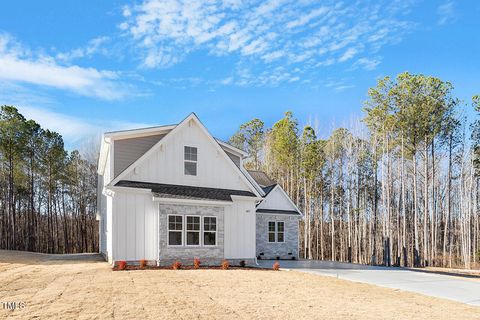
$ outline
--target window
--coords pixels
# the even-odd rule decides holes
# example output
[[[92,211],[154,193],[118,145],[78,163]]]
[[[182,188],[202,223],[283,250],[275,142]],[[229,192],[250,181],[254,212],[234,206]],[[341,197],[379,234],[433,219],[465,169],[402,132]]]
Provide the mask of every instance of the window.
[[[185,175],[189,175],[196,176],[197,174],[197,149],[196,147],[184,146],[184,173]]]
[[[169,215],[168,218],[168,245],[173,246],[182,246],[183,244],[182,238],[183,230],[183,216],[177,215]]]
[[[198,216],[187,216],[186,219],[187,219],[186,226],[186,245],[189,246],[199,246],[200,244],[200,217]]]
[[[273,222],[275,221],[269,221],[268,224],[268,242],[273,243],[277,242],[280,243],[285,242],[285,231],[284,222],[282,221]]]
[[[204,246],[215,246],[216,244],[216,232],[217,230],[216,217],[204,217],[203,222],[204,226],[203,231],[203,242]]]
[[[277,222],[277,242],[284,242],[284,222]]]
[[[275,222],[269,222],[268,225],[268,242],[275,242],[275,233],[276,229],[275,226]]]

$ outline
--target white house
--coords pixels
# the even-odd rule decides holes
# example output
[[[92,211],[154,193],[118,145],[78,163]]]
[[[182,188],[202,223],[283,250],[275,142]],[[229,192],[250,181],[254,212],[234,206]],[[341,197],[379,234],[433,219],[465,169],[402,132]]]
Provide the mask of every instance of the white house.
[[[248,171],[242,166],[247,153],[214,138],[193,112],[179,124],[105,133],[102,139],[98,170],[98,213],[100,240],[100,251],[111,264],[122,260],[133,262],[144,259],[159,265],[167,265],[176,260],[191,264],[196,256],[205,264],[216,264],[225,258],[235,264],[242,259],[251,264],[257,259],[298,259],[298,224],[302,214],[282,189],[261,172]]]

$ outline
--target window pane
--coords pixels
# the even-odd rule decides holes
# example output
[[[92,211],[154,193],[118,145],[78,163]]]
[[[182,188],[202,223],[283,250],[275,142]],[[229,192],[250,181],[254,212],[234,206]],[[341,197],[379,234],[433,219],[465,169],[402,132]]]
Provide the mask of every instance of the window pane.
[[[284,242],[284,234],[283,232],[279,232],[277,235],[277,242]]]
[[[277,222],[277,228],[278,232],[283,232],[284,230],[284,222]]]
[[[184,146],[184,159],[187,160],[193,161],[197,161],[197,148],[193,147]]]
[[[208,246],[209,245],[216,245],[216,233],[214,232],[204,232],[204,245]]]
[[[207,231],[216,231],[216,218],[214,217],[205,217],[204,220],[204,230]]]
[[[200,230],[200,217],[197,217],[187,216],[187,230]]]
[[[185,161],[184,166],[184,174],[187,175],[191,175],[196,176],[197,174],[197,164],[194,162],[189,162]]]
[[[199,237],[200,233],[198,232],[187,232],[187,245],[199,245],[200,243],[200,239],[199,241],[200,235]]]
[[[182,216],[169,216],[169,222],[168,226],[169,230],[182,230]]]
[[[269,222],[268,224],[268,228],[269,232],[275,232],[275,222]]]
[[[275,233],[273,232],[269,232],[268,235],[268,242],[275,242]]]
[[[174,231],[175,232],[170,231],[169,234],[169,245],[182,245],[182,232]]]

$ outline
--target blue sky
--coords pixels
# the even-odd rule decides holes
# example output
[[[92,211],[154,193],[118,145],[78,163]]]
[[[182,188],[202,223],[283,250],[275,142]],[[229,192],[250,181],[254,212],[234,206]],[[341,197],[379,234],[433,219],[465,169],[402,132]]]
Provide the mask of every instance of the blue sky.
[[[302,125],[308,122],[318,123],[321,135],[326,135],[333,128],[361,115],[361,107],[369,87],[374,86],[377,78],[406,71],[437,76],[454,84],[458,96],[466,101],[480,92],[480,1],[416,1],[412,0],[368,1],[244,1],[240,0],[206,1],[147,0],[141,1],[80,1],[37,1],[15,0],[0,3],[0,104],[15,104],[25,115],[61,133],[70,147],[75,147],[87,138],[103,131],[152,125],[176,123],[192,111],[196,112],[215,136],[225,140],[245,121],[257,116],[270,125],[281,117],[286,110],[292,110]]]

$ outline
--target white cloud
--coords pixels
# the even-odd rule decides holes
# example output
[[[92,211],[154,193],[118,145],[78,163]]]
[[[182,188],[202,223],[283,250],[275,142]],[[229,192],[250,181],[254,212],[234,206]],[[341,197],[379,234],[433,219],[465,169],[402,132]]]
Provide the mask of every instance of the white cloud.
[[[438,21],[436,22],[440,25],[443,25],[451,23],[455,21],[456,19],[455,5],[453,1],[446,1],[437,8]]]
[[[99,136],[103,133],[107,131],[122,130],[152,126],[151,124],[130,122],[115,120],[100,120],[84,119],[64,114],[60,112],[56,112],[49,108],[24,106],[18,107],[19,111],[28,119],[32,119],[39,123],[43,128],[52,130],[62,135],[68,147],[74,147],[79,146],[80,143]]]
[[[35,56],[7,34],[0,34],[0,80],[19,83],[25,83],[64,90],[86,96],[109,100],[119,99],[125,96],[125,88],[118,83],[118,74],[114,72],[81,67],[77,65],[63,65],[58,63],[52,56]]]
[[[144,0],[140,4],[127,7],[124,11],[125,20],[120,24],[120,28],[129,35],[136,45],[142,66],[148,68],[169,67],[182,61],[189,54],[200,50],[214,56],[229,55],[235,57],[240,64],[257,66],[264,64],[272,67],[254,68],[249,71],[258,77],[265,76],[264,71],[269,69],[271,74],[262,81],[252,81],[257,84],[268,83],[277,83],[277,79],[288,81],[291,77],[283,77],[274,71],[277,66],[284,66],[288,69],[293,69],[301,64],[304,72],[308,72],[308,68],[319,67],[348,61],[361,53],[368,52],[378,55],[378,51],[386,45],[400,41],[403,35],[411,29],[412,24],[403,17],[413,4],[409,1],[405,2],[383,0],[379,3],[366,3],[361,6],[332,0],[319,2],[311,1],[281,0],[264,1],[216,0],[205,1],[187,0]],[[241,84],[253,83],[238,74]]]
[[[358,53],[358,50],[355,48],[348,48],[342,56],[340,57],[338,61],[340,62],[344,62],[351,59],[352,58]]]
[[[102,36],[93,39],[89,41],[86,47],[82,48],[78,48],[70,51],[57,54],[56,57],[58,59],[65,62],[70,62],[73,60],[81,58],[90,57],[94,54],[100,52],[105,55],[109,52],[104,48],[101,47],[110,40],[109,37]]]
[[[368,58],[362,57],[364,58],[360,58],[355,62],[354,67],[361,67],[365,69],[370,71],[376,69],[376,67],[380,64],[381,60],[381,59],[377,57],[375,58]]]
[[[286,26],[290,29],[293,28],[305,25],[313,19],[326,13],[330,10],[326,7],[321,7],[312,11],[308,14],[302,16],[296,20],[288,22]]]

